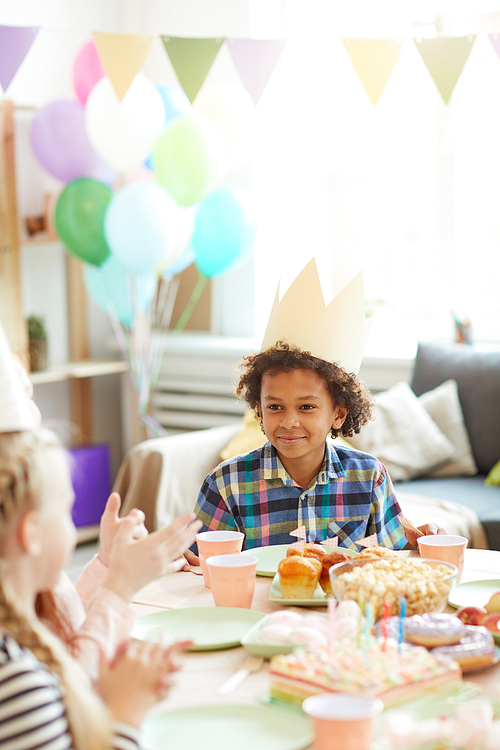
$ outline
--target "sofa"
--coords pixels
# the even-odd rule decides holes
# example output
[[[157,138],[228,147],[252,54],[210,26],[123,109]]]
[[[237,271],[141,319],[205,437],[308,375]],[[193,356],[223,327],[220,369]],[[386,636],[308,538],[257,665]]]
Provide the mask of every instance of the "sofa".
[[[393,461],[394,487],[404,514],[417,525],[434,521],[449,532],[468,536],[470,547],[500,549],[500,486],[487,486],[484,479],[500,458],[500,350],[484,351],[464,345],[419,344],[411,384],[400,384],[392,398],[390,391],[376,396],[375,432],[369,435],[370,428],[362,428],[361,445],[355,440],[355,447],[365,450],[373,440],[377,450],[370,450],[388,465]],[[165,526],[178,516],[194,508],[199,489],[207,473],[228,455],[226,448],[241,437],[242,425],[232,424],[144,441],[130,450],[120,468],[114,487],[122,496],[122,514],[136,506],[145,511],[148,530]],[[443,434],[432,417],[432,413],[444,429]],[[401,405],[410,410],[401,418]],[[425,419],[422,403],[428,408]],[[396,427],[396,437],[389,432]]]

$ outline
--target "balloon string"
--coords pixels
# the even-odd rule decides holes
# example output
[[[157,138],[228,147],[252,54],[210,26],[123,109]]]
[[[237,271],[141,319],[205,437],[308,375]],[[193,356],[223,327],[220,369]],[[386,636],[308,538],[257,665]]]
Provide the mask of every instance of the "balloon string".
[[[204,289],[208,279],[203,275],[200,272],[197,283],[191,294],[190,298],[187,303],[174,329],[174,333],[177,334],[182,332],[188,322],[195,307]]]

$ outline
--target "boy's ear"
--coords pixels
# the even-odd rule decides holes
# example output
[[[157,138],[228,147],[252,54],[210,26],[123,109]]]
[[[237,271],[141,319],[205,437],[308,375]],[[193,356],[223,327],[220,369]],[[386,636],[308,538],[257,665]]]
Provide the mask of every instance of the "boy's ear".
[[[345,406],[337,406],[335,412],[335,416],[332,425],[333,429],[340,429],[348,415],[348,408]]]
[[[260,402],[257,402],[257,406],[256,407],[257,413],[260,419],[261,417],[262,419],[262,411]]]
[[[18,529],[18,541],[24,552],[35,557],[40,555],[42,550],[41,538],[40,515],[37,510],[30,510],[21,519]]]

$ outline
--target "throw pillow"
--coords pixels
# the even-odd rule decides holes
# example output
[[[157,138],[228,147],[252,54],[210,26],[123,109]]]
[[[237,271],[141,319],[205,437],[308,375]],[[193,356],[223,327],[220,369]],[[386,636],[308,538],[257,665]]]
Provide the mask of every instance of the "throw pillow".
[[[349,443],[355,448],[369,453],[375,456],[386,466],[393,481],[405,481],[427,474],[455,458],[455,450],[452,444],[435,423],[407,383],[402,382],[375,397],[375,417],[371,422],[364,426],[360,434],[349,439]]]
[[[454,379],[458,385],[458,392],[463,412],[465,424],[476,463],[480,472],[486,475],[498,460],[500,453],[500,349],[489,351],[466,345],[442,345],[425,343],[418,346],[413,376],[412,388],[417,396],[433,389],[447,380]]]
[[[464,476],[477,474],[478,469],[473,456],[470,442],[465,425],[463,414],[458,394],[457,382],[453,380],[449,380],[431,391],[422,394],[419,399],[427,412],[442,432],[455,447],[455,459],[430,474],[434,477]]]
[[[488,474],[485,480],[485,484],[488,486],[496,486],[500,485],[500,461],[498,461],[492,468]]]
[[[260,447],[268,440],[261,430],[260,421],[255,415],[255,412],[251,409],[247,409],[243,417],[241,429],[229,442],[225,448],[221,451],[221,460],[226,460],[235,456],[240,455]]]

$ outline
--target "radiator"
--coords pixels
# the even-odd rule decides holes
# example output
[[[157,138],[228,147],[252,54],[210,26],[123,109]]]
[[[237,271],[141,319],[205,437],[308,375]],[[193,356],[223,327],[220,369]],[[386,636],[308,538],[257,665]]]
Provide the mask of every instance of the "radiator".
[[[167,342],[161,372],[152,395],[150,413],[169,434],[213,427],[233,423],[239,423],[246,408],[245,402],[235,396],[235,390],[238,374],[236,366],[244,354],[248,354],[251,348],[249,340],[238,341],[223,345],[219,338],[204,337],[201,343],[195,337],[187,337],[187,340]]]

